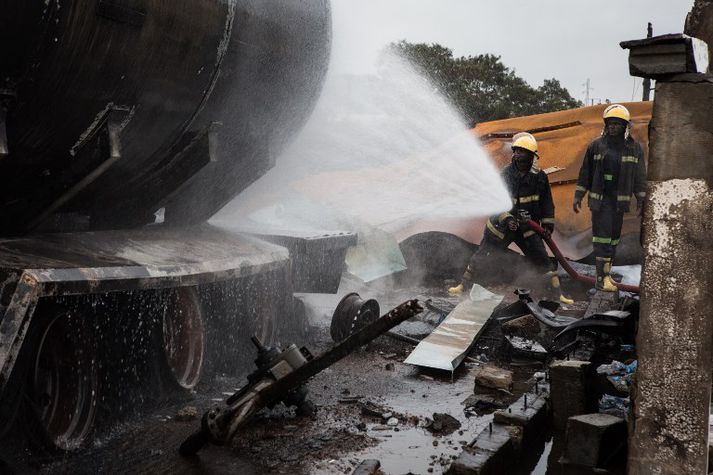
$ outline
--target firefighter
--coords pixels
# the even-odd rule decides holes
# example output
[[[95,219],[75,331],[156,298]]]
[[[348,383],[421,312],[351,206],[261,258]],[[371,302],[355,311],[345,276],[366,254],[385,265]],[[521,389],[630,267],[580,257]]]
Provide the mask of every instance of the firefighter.
[[[522,132],[513,136],[512,153],[512,163],[503,170],[501,175],[510,195],[513,205],[510,211],[491,217],[487,221],[483,239],[477,252],[472,256],[459,285],[449,288],[448,292],[453,295],[458,295],[472,282],[477,260],[495,250],[504,250],[514,241],[526,257],[540,270],[546,275],[549,284],[556,289],[561,302],[569,304],[574,302],[560,293],[560,283],[555,268],[545,249],[543,239],[527,226],[527,220],[531,219],[540,223],[548,235],[554,231],[554,205],[547,175],[535,165],[537,157],[537,142],[531,134]]]
[[[632,194],[637,198],[637,210],[640,215],[645,197],[646,179],[646,171],[642,146],[630,136],[630,112],[621,104],[613,104],[605,109],[603,114],[604,126],[601,136],[590,143],[585,154],[576,187],[573,205],[573,212],[579,212],[584,194],[588,192],[588,203],[592,217],[592,238],[594,254],[596,259],[596,289],[612,292],[618,290],[610,275],[617,245],[620,239],[624,213],[629,211]]]

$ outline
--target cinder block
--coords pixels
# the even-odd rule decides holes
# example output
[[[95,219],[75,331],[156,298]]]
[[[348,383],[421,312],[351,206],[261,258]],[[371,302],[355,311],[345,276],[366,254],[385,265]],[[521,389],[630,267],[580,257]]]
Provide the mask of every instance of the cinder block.
[[[501,424],[521,427],[525,438],[529,437],[531,432],[542,433],[546,422],[547,410],[547,393],[543,392],[539,395],[529,393],[521,397],[505,410],[499,410],[494,413],[494,421]]]
[[[596,410],[596,400],[589,388],[589,381],[593,371],[591,363],[587,361],[568,360],[570,361],[556,361],[550,365],[550,399],[552,407],[553,426],[555,430],[562,431],[566,429],[568,419],[572,416],[591,413]]]
[[[512,438],[511,427],[498,424],[492,424],[492,432],[487,428],[481,432],[472,445],[463,450],[456,460],[452,463],[447,473],[453,475],[493,475],[507,473],[514,456],[514,448]]]
[[[627,437],[627,427],[624,419],[606,414],[594,413],[570,417],[567,424],[566,443],[564,458],[566,463],[592,467],[604,467],[626,445]]]

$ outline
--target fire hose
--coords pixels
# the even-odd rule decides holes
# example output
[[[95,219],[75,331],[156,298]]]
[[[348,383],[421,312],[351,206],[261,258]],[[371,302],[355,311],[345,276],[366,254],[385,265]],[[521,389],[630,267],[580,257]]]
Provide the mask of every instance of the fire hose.
[[[539,224],[532,220],[527,220],[529,228],[541,236],[544,240],[560,264],[569,275],[574,279],[587,284],[595,284],[596,280],[593,277],[580,274],[572,267],[552,239]],[[638,285],[632,285],[615,282],[614,283],[620,290],[635,293],[639,293],[640,289]]]

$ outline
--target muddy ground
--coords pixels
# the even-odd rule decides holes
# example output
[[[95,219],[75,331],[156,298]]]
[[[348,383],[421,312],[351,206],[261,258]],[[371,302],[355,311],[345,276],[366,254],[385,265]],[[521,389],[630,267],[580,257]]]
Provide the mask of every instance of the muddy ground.
[[[402,363],[414,346],[385,336],[358,350],[313,378],[308,384],[310,399],[318,406],[314,417],[297,417],[294,410],[281,405],[259,414],[228,447],[207,446],[193,459],[180,458],[176,450],[185,437],[198,428],[200,414],[242,385],[243,377],[218,376],[200,386],[193,394],[165,405],[152,413],[115,428],[91,447],[62,457],[21,457],[15,471],[47,474],[142,473],[160,474],[253,473],[325,474],[350,473],[364,459],[379,459],[384,474],[443,473],[462,450],[492,419],[491,413],[499,406],[505,406],[517,398],[531,383],[533,373],[543,368],[540,362],[524,361],[513,364],[503,359],[499,330],[496,325],[489,325],[471,354],[475,361],[464,362],[455,374],[425,371]],[[409,298],[431,298],[434,305],[447,312],[456,305],[457,299],[447,295],[443,285],[435,288],[414,287],[384,292],[361,288],[362,296],[378,298],[383,312]],[[325,296],[323,300],[305,299],[310,309],[311,341],[307,344],[314,353],[324,351],[332,345],[328,328],[331,315],[338,298],[345,293],[340,289],[338,296]],[[513,393],[477,387],[475,397],[473,371],[486,360],[516,371]],[[439,312],[429,311],[403,326],[411,336],[424,337],[439,320]],[[433,431],[434,413],[449,414],[453,427]],[[492,291],[504,295],[505,303],[513,301],[512,287],[490,287]],[[196,418],[179,421],[178,413],[187,408],[195,408]]]

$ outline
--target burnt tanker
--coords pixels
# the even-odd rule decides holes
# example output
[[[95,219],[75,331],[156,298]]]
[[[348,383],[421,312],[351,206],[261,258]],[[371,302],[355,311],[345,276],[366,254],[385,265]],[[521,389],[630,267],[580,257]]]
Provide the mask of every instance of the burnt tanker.
[[[291,261],[287,249],[253,237],[234,234],[205,224],[214,213],[264,173],[311,112],[326,73],[331,33],[328,0],[0,0],[0,398],[0,437],[16,427],[33,427],[34,437],[62,450],[75,447],[90,439],[98,422],[126,416],[127,397],[142,404],[158,401],[167,388],[192,389],[206,367],[220,368],[206,356],[219,347],[232,348],[219,353],[233,362],[240,361],[242,337],[249,355],[248,334],[258,333],[265,342],[274,338],[291,307]]]

